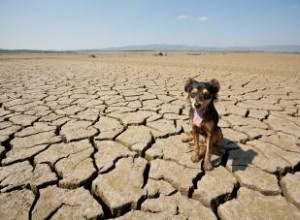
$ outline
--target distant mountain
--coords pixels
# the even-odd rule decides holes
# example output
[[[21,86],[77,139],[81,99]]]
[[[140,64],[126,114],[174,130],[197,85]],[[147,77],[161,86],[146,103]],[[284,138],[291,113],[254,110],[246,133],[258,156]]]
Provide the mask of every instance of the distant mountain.
[[[114,47],[99,49],[93,49],[71,50],[12,50],[0,49],[0,53],[91,53],[112,52],[125,52],[154,51],[177,52],[267,52],[290,53],[300,53],[300,45],[272,45],[252,47],[206,47],[183,45],[161,44],[151,44],[147,45],[138,45],[119,47]]]
[[[152,44],[148,45],[137,45],[121,47],[116,47],[100,49],[88,50],[81,50],[88,52],[103,52],[126,51],[151,51],[182,52],[202,52],[200,51],[209,52],[277,52],[296,53],[300,53],[300,45],[272,45],[252,47],[204,47],[184,45],[159,44]]]
[[[230,47],[224,48],[225,50],[230,51],[248,51],[253,52],[277,52],[294,53],[300,53],[300,45],[269,45],[265,46],[249,47]]]
[[[192,46],[184,45],[180,45],[162,44],[152,44],[148,45],[135,45],[131,46],[117,47],[103,49],[101,50],[114,51],[192,51],[209,50],[214,48],[204,47]]]

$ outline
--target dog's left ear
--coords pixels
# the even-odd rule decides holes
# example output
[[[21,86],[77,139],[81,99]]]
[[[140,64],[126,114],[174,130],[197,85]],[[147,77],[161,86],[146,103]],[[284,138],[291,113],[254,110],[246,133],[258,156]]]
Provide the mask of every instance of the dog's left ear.
[[[220,89],[220,84],[218,80],[214,79],[213,79],[208,82],[212,87],[214,92],[214,93],[218,93]]]
[[[192,86],[194,82],[195,81],[191,78],[190,78],[186,80],[184,87],[184,91],[186,92],[190,92],[192,88]]]

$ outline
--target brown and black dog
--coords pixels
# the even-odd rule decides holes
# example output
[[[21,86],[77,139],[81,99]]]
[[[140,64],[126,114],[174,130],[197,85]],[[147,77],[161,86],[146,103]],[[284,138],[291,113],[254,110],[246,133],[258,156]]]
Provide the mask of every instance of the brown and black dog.
[[[184,86],[184,90],[188,93],[188,98],[190,101],[191,106],[190,111],[190,121],[191,129],[190,133],[188,137],[181,140],[184,142],[188,142],[194,140],[194,153],[191,159],[194,162],[198,162],[200,158],[204,156],[204,162],[203,166],[204,170],[208,171],[213,169],[211,162],[212,145],[222,148],[221,143],[223,136],[222,132],[220,127],[218,127],[219,116],[214,106],[214,102],[217,98],[217,94],[220,88],[220,84],[216,79],[206,82],[200,82],[190,78],[186,82]],[[203,140],[200,144],[200,135],[205,138],[203,143]]]

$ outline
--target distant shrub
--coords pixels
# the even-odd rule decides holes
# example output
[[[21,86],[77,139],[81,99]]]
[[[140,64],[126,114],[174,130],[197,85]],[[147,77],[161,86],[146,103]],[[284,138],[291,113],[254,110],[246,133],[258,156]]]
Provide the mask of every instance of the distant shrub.
[[[165,54],[162,52],[157,52],[159,53],[155,53],[154,56],[167,56],[167,54]]]

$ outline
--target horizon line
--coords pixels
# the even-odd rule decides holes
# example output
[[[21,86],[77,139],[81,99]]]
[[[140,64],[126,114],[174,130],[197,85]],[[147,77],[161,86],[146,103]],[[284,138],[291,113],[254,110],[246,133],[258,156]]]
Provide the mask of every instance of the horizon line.
[[[115,46],[98,48],[97,47],[93,48],[69,49],[43,49],[21,48],[8,49],[6,48],[0,48],[0,51],[26,51],[57,52],[86,52],[91,51],[89,52],[96,51],[102,52],[109,51],[107,52],[114,51],[155,51],[159,50],[172,51],[198,51],[203,50],[212,51],[210,50],[217,51],[229,51],[233,50],[233,51],[237,50],[248,51],[246,50],[253,51],[265,51],[267,48],[267,52],[270,50],[279,50],[274,47],[281,47],[280,49],[283,49],[283,47],[296,47],[297,51],[300,51],[300,44],[271,44],[251,46],[200,46],[196,45],[174,44],[142,44],[138,45]],[[145,49],[148,47],[159,47],[157,48],[151,48]],[[289,48],[289,52],[290,50],[292,48]],[[169,48],[162,48],[167,47]]]

